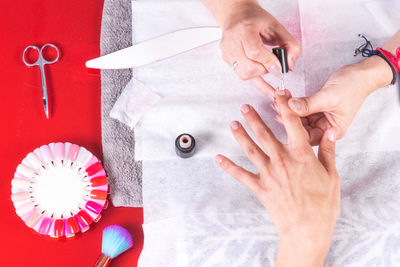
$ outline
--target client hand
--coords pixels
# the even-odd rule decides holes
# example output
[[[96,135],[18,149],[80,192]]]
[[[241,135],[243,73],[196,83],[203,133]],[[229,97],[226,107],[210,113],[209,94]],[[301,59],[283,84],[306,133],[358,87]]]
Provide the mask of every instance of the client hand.
[[[233,135],[248,157],[255,165],[260,172],[256,174],[252,173],[235,164],[229,159],[221,155],[216,155],[216,161],[223,170],[248,187],[265,207],[279,232],[280,240],[277,262],[277,266],[323,266],[324,259],[329,249],[334,227],[340,212],[340,182],[335,165],[335,146],[336,132],[333,128],[326,130],[322,137],[317,158],[308,142],[306,132],[303,127],[299,116],[288,107],[289,91],[280,91],[283,95],[275,94],[278,108],[281,112],[281,118],[288,135],[288,144],[281,144],[251,106],[243,105],[241,110],[244,117],[262,147],[261,149],[249,136],[241,124],[236,121],[232,122],[231,127]]]

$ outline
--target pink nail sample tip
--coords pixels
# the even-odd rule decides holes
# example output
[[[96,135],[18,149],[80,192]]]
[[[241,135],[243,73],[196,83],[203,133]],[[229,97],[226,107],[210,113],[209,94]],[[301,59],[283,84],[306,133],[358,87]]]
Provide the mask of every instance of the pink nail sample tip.
[[[102,206],[97,203],[92,201],[88,201],[85,206],[88,210],[94,213],[99,214],[101,212],[102,208]]]
[[[30,152],[27,156],[26,158],[31,162],[34,167],[38,169],[42,168],[43,164],[43,163],[39,157],[33,152]]]
[[[65,147],[64,143],[59,142],[54,144],[54,155],[56,159],[60,159],[60,160],[64,159],[65,153]]]
[[[40,153],[43,159],[46,163],[51,163],[49,162],[54,161],[54,159],[51,151],[48,145],[44,145],[40,147]]]
[[[30,180],[22,178],[13,178],[11,182],[12,186],[23,190],[29,190],[29,189],[31,186],[32,185]]]
[[[34,211],[27,219],[25,222],[26,225],[31,228],[35,227],[35,226],[41,218],[42,216],[42,214],[41,214],[36,211]]]
[[[96,156],[93,155],[92,157],[84,167],[85,169],[97,162],[99,161]]]
[[[52,219],[45,217],[44,217],[39,228],[39,232],[42,234],[43,234],[47,235],[50,231],[52,223],[53,223],[53,219]]]
[[[34,207],[33,203],[29,202],[27,202],[16,209],[16,213],[21,217],[28,213],[34,209]]]
[[[27,178],[32,178],[36,175],[36,171],[29,167],[23,164],[19,164],[17,167],[17,172],[21,174],[23,176]]]
[[[92,176],[102,170],[103,170],[103,168],[100,162],[96,162],[96,163],[90,166],[86,169],[86,173],[87,172],[89,176]]]
[[[67,157],[67,161],[68,160],[72,162],[74,162],[76,159],[77,158],[80,147],[78,145],[72,144],[69,149]]]
[[[81,230],[81,232],[85,232],[90,228],[88,223],[84,220],[82,220],[82,218],[78,216],[78,214],[74,215],[74,217],[78,223]]]
[[[28,200],[30,197],[29,192],[23,191],[25,192],[18,192],[11,195],[11,198],[13,202],[16,202]]]

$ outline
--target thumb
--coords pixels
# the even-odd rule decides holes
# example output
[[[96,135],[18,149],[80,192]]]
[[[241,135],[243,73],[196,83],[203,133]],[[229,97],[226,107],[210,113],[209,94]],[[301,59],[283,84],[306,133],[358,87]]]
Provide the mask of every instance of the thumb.
[[[335,144],[337,136],[337,134],[336,129],[332,128],[329,129],[325,131],[320,143],[318,153],[318,158],[322,164],[326,169],[329,173],[336,173],[335,158]]]
[[[308,115],[320,112],[326,111],[327,108],[329,108],[329,101],[328,103],[329,98],[325,94],[320,91],[318,91],[318,92],[311,96],[310,97],[294,98],[289,99],[288,104],[291,109],[299,115],[302,116],[308,116]]]

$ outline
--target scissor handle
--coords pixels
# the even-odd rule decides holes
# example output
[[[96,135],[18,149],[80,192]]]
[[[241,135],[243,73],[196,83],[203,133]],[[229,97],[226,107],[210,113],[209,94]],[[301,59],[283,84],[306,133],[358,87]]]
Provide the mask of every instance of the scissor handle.
[[[59,58],[59,52],[58,48],[55,45],[48,43],[44,45],[43,45],[41,49],[40,50],[40,54],[42,57],[42,61],[43,59],[44,64],[51,64],[57,62]],[[42,50],[43,51],[45,47],[49,46],[55,49],[57,53],[57,55],[55,59],[51,61],[47,61],[43,56]]]
[[[41,55],[40,56],[41,52],[37,46],[31,45],[32,46],[28,46],[24,49],[22,57],[24,64],[28,66],[33,66],[38,65],[39,60]],[[33,63],[29,63],[25,60],[25,56],[28,50],[29,49],[33,49],[37,50],[38,54],[39,54],[38,56],[38,60],[37,60]]]
[[[57,47],[54,45],[49,43],[44,45],[40,49],[36,46],[33,45],[29,46],[24,49],[22,58],[25,65],[30,66],[42,65],[47,64],[51,64],[56,62],[59,58],[59,51]],[[47,61],[43,56],[43,51],[45,47],[46,47],[49,46],[55,49],[57,53],[57,55],[55,59],[51,61]],[[38,51],[38,58],[35,62],[31,63],[29,63],[25,60],[25,56],[28,50],[29,49],[34,49]]]

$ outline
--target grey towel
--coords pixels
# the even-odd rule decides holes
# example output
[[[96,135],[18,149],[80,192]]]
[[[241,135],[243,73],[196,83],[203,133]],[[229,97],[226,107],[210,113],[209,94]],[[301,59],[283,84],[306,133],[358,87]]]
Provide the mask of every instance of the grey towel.
[[[132,77],[132,70],[103,70],[101,73],[101,85],[102,89],[101,102],[102,136],[104,169],[107,171],[111,192],[111,199],[114,206],[121,206],[142,207],[142,171],[141,162],[135,162],[134,157],[134,149],[135,145],[134,136],[134,132],[126,126],[110,117],[109,113],[122,90]],[[131,0],[106,0],[104,3],[100,41],[101,55],[105,55],[132,45],[132,23]]]

